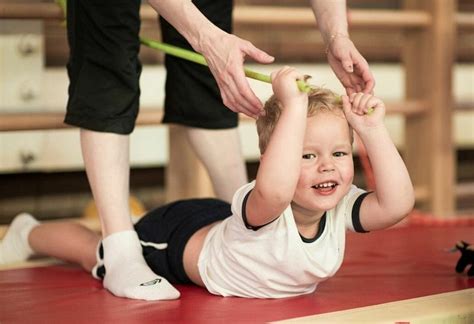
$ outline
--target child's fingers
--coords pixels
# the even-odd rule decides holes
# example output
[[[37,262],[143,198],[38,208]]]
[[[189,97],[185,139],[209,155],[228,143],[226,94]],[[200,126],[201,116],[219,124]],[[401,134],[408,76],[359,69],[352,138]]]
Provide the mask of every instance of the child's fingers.
[[[376,97],[371,96],[367,103],[368,108],[372,108],[376,110],[379,109],[379,110],[385,108],[384,104],[382,100]]]
[[[304,74],[300,73],[294,68],[291,68],[287,70],[288,75],[296,80],[304,80],[305,77]]]
[[[371,107],[369,105],[369,101],[373,98],[371,95],[367,94],[363,94],[360,101],[360,109],[363,110],[364,114],[365,112],[366,114]]]
[[[360,115],[364,114],[363,108],[361,105],[361,101],[363,97],[363,93],[356,93],[353,98],[352,103],[352,111],[357,114]]]
[[[346,115],[349,113],[357,114],[358,116],[370,115],[374,109],[377,116],[383,116],[385,113],[385,106],[382,100],[376,97],[371,94],[361,93],[356,93],[349,96],[342,96],[343,108]]]
[[[278,74],[278,72],[281,70],[279,70],[271,72],[270,76],[272,81],[275,80]]]
[[[350,94],[349,97],[349,101],[352,103],[357,94],[357,92],[354,92]]]
[[[287,74],[291,74],[296,70],[292,67],[288,66],[284,66],[282,69],[282,73]]]
[[[351,87],[346,87],[346,92],[349,97],[352,96],[355,92],[355,90]],[[351,100],[349,98],[347,99]]]
[[[284,67],[272,73],[271,72],[272,88],[274,93],[277,98],[282,102],[299,95],[301,91],[299,90],[297,82],[298,79],[302,80],[306,79],[304,75],[296,71],[296,69],[288,66],[284,66]]]
[[[285,66],[277,70],[272,72],[271,75],[271,80],[274,80],[280,76],[286,74],[291,67],[287,66]]]
[[[298,77],[302,77],[300,78],[304,79],[304,75],[301,75],[303,74],[297,72],[295,68],[291,67],[285,67],[284,73],[289,76],[294,77],[296,79]]]
[[[286,77],[295,81],[300,80],[304,81],[305,80],[307,76],[303,74],[298,72],[295,68],[291,67],[285,67],[285,70],[282,72],[284,73]],[[296,82],[295,85],[297,88]]]
[[[298,79],[304,79],[304,75],[301,74],[297,72],[295,68],[288,66],[284,66],[284,67],[277,71],[277,73],[276,77],[294,78],[295,80]]]

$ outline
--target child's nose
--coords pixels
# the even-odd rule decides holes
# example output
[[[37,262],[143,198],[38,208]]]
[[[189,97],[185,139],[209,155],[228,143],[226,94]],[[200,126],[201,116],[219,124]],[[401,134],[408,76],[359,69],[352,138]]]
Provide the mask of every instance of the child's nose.
[[[335,169],[334,164],[331,158],[325,158],[321,160],[319,167],[320,172],[333,172]]]
[[[331,172],[335,171],[335,168],[331,167],[326,167],[325,169],[324,167],[322,171],[325,172]]]

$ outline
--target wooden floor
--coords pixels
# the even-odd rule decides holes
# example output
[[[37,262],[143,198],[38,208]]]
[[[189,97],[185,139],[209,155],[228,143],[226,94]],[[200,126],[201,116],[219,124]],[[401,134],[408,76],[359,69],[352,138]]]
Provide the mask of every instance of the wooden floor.
[[[474,323],[474,279],[464,274],[456,274],[454,270],[459,254],[447,252],[459,239],[474,243],[474,225],[443,225],[414,225],[366,234],[348,233],[345,261],[336,276],[321,284],[314,294],[292,298],[276,300],[263,300],[236,298],[225,298],[211,295],[204,289],[192,286],[177,286],[182,295],[181,300],[161,302],[136,301],[114,297],[102,288],[102,284],[77,267],[63,264],[36,264],[31,268],[3,269],[0,273],[0,323],[42,322],[49,323],[96,323],[261,323],[287,320],[298,323],[345,323],[349,322],[376,323]]]

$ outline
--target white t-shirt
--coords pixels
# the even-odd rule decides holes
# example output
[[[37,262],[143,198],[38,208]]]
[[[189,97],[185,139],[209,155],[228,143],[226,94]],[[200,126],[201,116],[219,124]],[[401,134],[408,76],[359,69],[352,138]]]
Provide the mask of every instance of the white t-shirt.
[[[225,296],[234,296],[254,298],[281,298],[311,293],[316,289],[318,283],[334,275],[342,263],[345,245],[345,229],[362,231],[359,220],[359,208],[365,192],[353,185],[348,193],[335,208],[326,212],[324,226],[319,236],[312,242],[304,241],[298,231],[290,206],[274,221],[256,230],[247,228],[243,218],[244,202],[256,183],[252,182],[240,188],[233,197],[232,208],[233,215],[211,229],[206,238],[199,260],[199,269],[203,282],[210,293]]]

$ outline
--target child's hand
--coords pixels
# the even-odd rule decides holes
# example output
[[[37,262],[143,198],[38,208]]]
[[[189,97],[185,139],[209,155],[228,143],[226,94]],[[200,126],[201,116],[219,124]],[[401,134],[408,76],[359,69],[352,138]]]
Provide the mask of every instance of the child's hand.
[[[359,133],[367,129],[383,125],[383,120],[385,113],[385,106],[382,100],[370,94],[359,93],[355,93],[349,96],[343,95],[342,98],[343,107],[346,118],[355,131]],[[369,110],[374,110],[370,112]]]
[[[297,85],[296,80],[304,80],[304,75],[297,73],[295,69],[287,66],[286,66],[281,69],[272,73],[271,75],[273,91],[276,97],[281,103],[284,108],[291,106],[298,105],[304,106],[304,108],[307,108],[308,101],[308,97],[307,93],[300,91]]]

